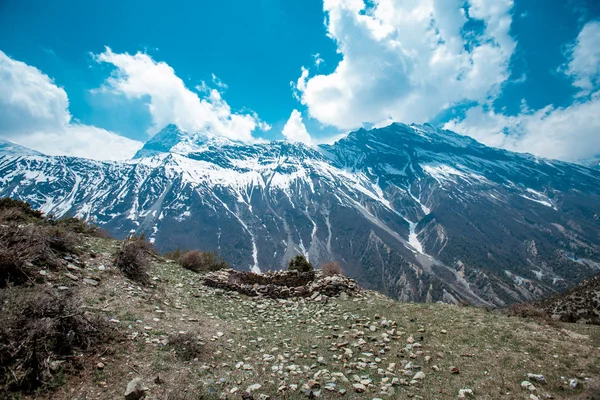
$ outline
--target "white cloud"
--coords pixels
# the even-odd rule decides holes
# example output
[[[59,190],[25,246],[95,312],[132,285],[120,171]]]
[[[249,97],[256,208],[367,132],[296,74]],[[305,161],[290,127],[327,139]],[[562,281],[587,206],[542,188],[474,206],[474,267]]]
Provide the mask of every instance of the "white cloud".
[[[122,160],[131,158],[142,146],[141,142],[135,141],[106,130],[92,126],[72,123],[59,130],[49,131],[39,131],[16,138],[20,144],[30,148],[35,149],[47,155],[65,155],[102,160]]]
[[[582,102],[577,102],[566,108],[556,108],[549,106],[537,111],[524,110],[520,115],[512,116],[497,114],[492,111],[486,112],[479,106],[469,109],[465,119],[451,121],[444,126],[447,129],[468,135],[485,144],[514,151],[527,152],[540,156],[571,161],[576,161],[595,156],[600,154],[600,96],[596,95],[590,101]]]
[[[312,56],[314,59],[314,63],[315,67],[319,68],[319,67],[324,61],[323,57],[322,59],[319,53],[317,53]]]
[[[297,142],[301,142],[309,145],[312,144],[312,139],[305,126],[303,122],[301,113],[297,110],[293,110],[288,120],[283,129],[282,133],[285,138],[290,141]]]
[[[7,139],[49,155],[66,155],[100,159],[121,159],[130,158],[141,147],[141,143],[102,129],[73,122],[68,109],[69,103],[66,92],[54,84],[53,80],[36,68],[15,60],[0,51],[0,136]]]
[[[60,129],[70,121],[71,117],[68,110],[69,104],[66,92],[61,88],[57,87],[51,79],[36,68],[19,61],[14,60],[0,50],[0,132],[16,134],[29,132],[42,129]]]
[[[471,136],[487,145],[523,152],[529,152],[540,156],[571,161],[577,161],[598,156],[600,152],[600,74],[600,49],[597,45],[600,41],[600,22],[589,22],[582,29],[574,43],[569,46],[567,54],[570,58],[563,70],[567,76],[573,79],[573,85],[579,92],[573,104],[567,107],[555,107],[551,105],[537,111],[529,110],[525,105],[518,115],[511,116],[484,110],[481,105],[468,110],[464,119],[456,119],[446,123],[445,128]]]
[[[116,54],[106,47],[106,51],[95,56],[96,61],[109,63],[117,67],[101,89],[123,94],[129,98],[141,99],[148,98],[148,108],[153,121],[153,126],[149,133],[154,134],[171,122],[186,130],[194,132],[200,131],[237,140],[249,142],[254,141],[252,133],[257,127],[262,129],[269,127],[261,122],[255,113],[249,113],[243,114],[233,113],[229,105],[223,100],[219,91],[211,88],[206,98],[201,98],[195,93],[188,89],[180,78],[176,76],[175,71],[167,63],[154,61],[149,55],[139,52],[133,56],[127,53]],[[205,84],[198,88],[200,90],[208,90]]]
[[[510,34],[512,0],[470,0],[466,12],[463,0],[373,0],[367,6],[363,0],[324,0],[328,35],[335,41],[343,58],[332,74],[310,76],[309,71],[303,68],[301,77],[293,84],[296,96],[306,105],[311,116],[323,123],[349,130],[365,124],[379,124],[390,121],[425,122],[444,109],[464,100],[483,101],[497,94],[501,85],[509,76],[509,62],[516,45]],[[482,32],[470,32],[465,27],[470,18],[480,20],[486,25]]]
[[[570,57],[570,61],[565,69],[565,73],[574,79],[573,85],[582,90],[581,95],[586,95],[600,86],[600,21],[593,21],[586,24],[580,32],[576,41],[568,47],[568,54]]]
[[[212,81],[216,86],[222,90],[226,90],[228,89],[228,85],[223,82],[213,73],[212,74]]]

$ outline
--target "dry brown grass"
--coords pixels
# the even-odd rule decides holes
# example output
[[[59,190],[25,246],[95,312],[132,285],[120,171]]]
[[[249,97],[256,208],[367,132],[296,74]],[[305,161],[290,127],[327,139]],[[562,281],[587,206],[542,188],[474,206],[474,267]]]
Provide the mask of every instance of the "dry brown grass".
[[[173,349],[178,357],[185,361],[191,361],[198,357],[202,354],[204,347],[197,336],[189,332],[184,333],[174,333],[169,335],[168,340],[168,346]]]
[[[85,313],[80,299],[71,294],[58,294],[48,291],[21,289],[5,289],[2,293],[2,307],[0,311],[0,394],[16,391],[28,392],[49,384],[62,372],[79,367],[78,362],[80,353],[88,353],[100,344],[106,342],[111,336],[108,326],[103,320],[93,315]]]
[[[505,312],[510,316],[518,317],[523,318],[528,318],[532,319],[541,324],[552,325],[556,325],[557,321],[551,318],[551,317],[546,311],[535,304],[529,303],[520,303],[510,306]]]
[[[28,282],[33,282],[36,269],[45,268],[55,270],[62,265],[61,255],[67,253],[76,253],[81,239],[75,234],[61,227],[36,224],[30,224],[22,225],[14,223],[0,225],[0,287],[5,287],[9,282],[18,285]]]
[[[343,275],[343,271],[341,267],[338,262],[332,261],[331,261],[326,263],[321,267],[323,275],[326,276]]]

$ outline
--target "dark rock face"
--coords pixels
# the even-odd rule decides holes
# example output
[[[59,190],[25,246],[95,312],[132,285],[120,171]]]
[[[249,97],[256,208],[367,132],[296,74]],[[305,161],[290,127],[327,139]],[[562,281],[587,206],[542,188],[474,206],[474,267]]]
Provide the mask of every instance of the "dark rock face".
[[[246,145],[189,134],[172,126],[155,136],[133,161],[100,162],[68,157],[53,157],[0,151],[0,195],[24,199],[45,212],[61,215],[75,215],[93,221],[121,239],[131,232],[145,233],[161,251],[182,248],[218,251],[235,270],[281,270],[295,254],[304,254],[316,267],[332,259],[364,287],[377,290],[404,301],[430,301],[465,302],[489,306],[502,306],[519,301],[528,301],[559,292],[600,271],[600,170],[487,147],[469,138],[428,126],[393,125],[381,129],[356,131],[333,145],[311,147],[283,142]]]
[[[570,322],[600,325],[600,274],[583,281],[574,287],[563,293],[541,301],[538,305],[552,317],[565,322]]]

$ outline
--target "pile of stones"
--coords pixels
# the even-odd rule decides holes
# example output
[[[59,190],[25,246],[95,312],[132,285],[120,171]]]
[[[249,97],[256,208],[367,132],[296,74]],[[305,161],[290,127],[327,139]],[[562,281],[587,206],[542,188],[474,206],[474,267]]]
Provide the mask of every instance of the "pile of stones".
[[[278,299],[298,297],[309,297],[316,300],[320,296],[334,297],[344,293],[351,295],[358,293],[360,289],[359,285],[352,279],[341,275],[325,276],[319,271],[302,272],[294,271],[278,271],[259,274],[228,269],[209,273],[204,276],[203,281],[204,285],[211,287],[238,292],[251,297],[264,297]]]

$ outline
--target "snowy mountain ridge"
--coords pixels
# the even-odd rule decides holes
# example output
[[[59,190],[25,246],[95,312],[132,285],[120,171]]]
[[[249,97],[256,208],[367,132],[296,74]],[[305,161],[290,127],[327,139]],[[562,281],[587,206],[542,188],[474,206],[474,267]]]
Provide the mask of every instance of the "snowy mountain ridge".
[[[394,124],[386,128],[356,131],[332,145],[309,146],[283,141],[249,144],[182,131],[170,125],[145,144],[132,160],[120,162],[102,162],[69,157],[52,157],[15,150],[0,153],[0,195],[25,199],[42,210],[59,216],[69,214],[92,220],[120,238],[132,232],[145,233],[162,251],[177,247],[219,251],[237,269],[267,270],[283,268],[292,255],[303,253],[316,264],[335,259],[362,284],[404,300],[466,302],[494,306],[537,297],[563,289],[600,270],[600,171],[577,165],[487,147],[470,138],[428,126]]]

